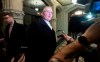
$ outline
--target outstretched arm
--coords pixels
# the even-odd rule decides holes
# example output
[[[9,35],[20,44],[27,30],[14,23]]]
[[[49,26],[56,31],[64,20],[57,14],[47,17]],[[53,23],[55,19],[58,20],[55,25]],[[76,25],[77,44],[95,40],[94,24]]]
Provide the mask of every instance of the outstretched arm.
[[[100,43],[97,41],[100,40],[100,22],[95,22],[97,23],[92,24],[85,32],[82,36],[84,36],[85,37],[87,41],[84,41],[84,42],[80,40],[78,40],[78,39],[71,43],[67,45],[63,48],[57,52],[51,57],[50,62],[70,62],[72,61],[68,59],[72,59],[70,57],[71,54],[75,53],[76,55],[76,52],[84,49],[89,42],[90,44],[93,43],[98,43],[96,44]]]

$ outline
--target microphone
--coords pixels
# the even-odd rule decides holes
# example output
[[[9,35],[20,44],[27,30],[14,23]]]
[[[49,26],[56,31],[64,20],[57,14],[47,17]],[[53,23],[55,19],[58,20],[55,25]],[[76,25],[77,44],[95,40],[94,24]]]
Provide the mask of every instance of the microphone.
[[[61,32],[62,34],[56,37],[60,38],[58,37],[63,37],[63,35],[61,35],[66,33],[62,30],[57,30],[57,32]]]
[[[63,33],[61,34],[65,34],[66,33],[62,30],[57,30],[57,32],[61,31]]]

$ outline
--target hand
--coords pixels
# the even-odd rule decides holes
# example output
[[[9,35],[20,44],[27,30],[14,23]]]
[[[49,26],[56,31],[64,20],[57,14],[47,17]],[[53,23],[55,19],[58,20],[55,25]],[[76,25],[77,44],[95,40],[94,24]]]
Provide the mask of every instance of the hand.
[[[2,44],[2,46],[5,42],[4,38],[0,38],[0,44]]]
[[[54,58],[52,58],[52,60],[51,58],[49,62],[60,62],[58,59]]]
[[[4,38],[2,38],[1,37],[0,42],[4,42]]]
[[[15,58],[13,57],[11,60],[11,62],[14,62]]]
[[[51,58],[49,62],[72,62],[73,60],[73,58],[69,58],[66,60],[62,60],[55,58]]]
[[[66,34],[63,34],[63,38],[67,41],[73,42],[74,40],[74,39]]]
[[[22,54],[21,55],[18,61],[16,62],[25,62],[25,54],[24,53]],[[14,56],[11,60],[11,62],[14,62],[15,60]]]
[[[19,62],[25,62],[25,54],[23,53],[18,61]]]

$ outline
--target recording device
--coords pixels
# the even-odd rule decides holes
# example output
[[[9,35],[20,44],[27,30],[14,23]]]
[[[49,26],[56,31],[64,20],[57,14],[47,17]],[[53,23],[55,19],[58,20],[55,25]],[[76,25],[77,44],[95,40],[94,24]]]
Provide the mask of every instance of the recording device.
[[[57,32],[61,32],[61,34],[56,37],[60,38],[58,37],[63,37],[63,33],[64,34],[66,33],[62,30],[58,30]]]

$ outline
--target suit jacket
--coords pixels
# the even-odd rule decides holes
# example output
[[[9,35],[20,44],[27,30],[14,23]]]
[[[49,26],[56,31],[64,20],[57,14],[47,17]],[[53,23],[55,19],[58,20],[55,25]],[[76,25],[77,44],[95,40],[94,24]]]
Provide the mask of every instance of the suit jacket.
[[[0,30],[0,39],[5,37],[4,36],[4,35],[1,29]]]
[[[56,46],[56,40],[55,33],[53,29],[51,30],[44,20],[41,18],[37,20],[31,24],[28,30],[28,40],[29,44],[28,42],[29,46],[28,44],[29,48],[28,60],[29,59],[27,62],[34,62],[36,59],[36,62],[41,62],[39,61],[44,62],[48,62],[48,61],[50,58],[54,53]],[[33,58],[34,57],[36,58]],[[37,60],[38,59],[40,60]]]
[[[0,39],[3,38],[4,38],[4,34],[0,28]],[[4,47],[4,41],[0,41],[0,48]]]
[[[16,57],[20,54],[18,53],[21,53],[21,46],[23,46],[24,42],[25,37],[24,39],[25,33],[25,29],[24,25],[16,23],[15,21],[11,32],[10,37],[9,36],[9,26],[11,25],[7,25],[5,31],[5,40],[7,44],[6,47],[6,51],[7,61],[9,61],[12,57]]]

